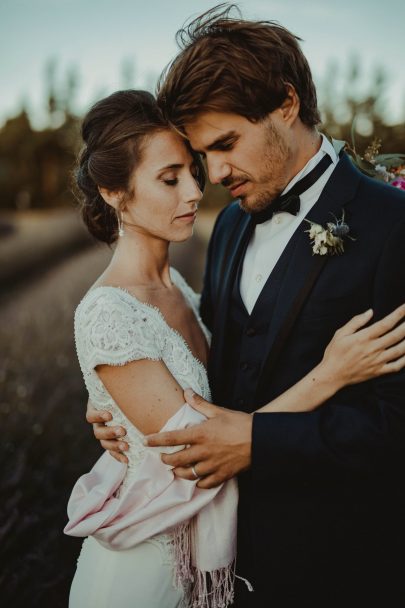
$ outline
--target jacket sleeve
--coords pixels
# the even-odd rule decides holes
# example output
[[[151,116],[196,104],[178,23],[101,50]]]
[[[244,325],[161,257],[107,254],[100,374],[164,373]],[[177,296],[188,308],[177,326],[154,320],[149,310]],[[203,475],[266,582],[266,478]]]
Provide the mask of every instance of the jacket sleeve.
[[[338,397],[339,393],[318,409],[305,413],[255,413],[253,423],[252,474],[259,480],[282,478],[319,479],[331,476],[370,476],[392,472],[405,462],[405,370],[396,373],[383,376],[367,383],[370,390],[365,390],[363,385],[354,386],[353,396],[357,393],[359,397],[349,404]],[[396,225],[385,245],[375,276],[373,299],[374,316],[375,320],[383,317],[405,301],[405,222]]]

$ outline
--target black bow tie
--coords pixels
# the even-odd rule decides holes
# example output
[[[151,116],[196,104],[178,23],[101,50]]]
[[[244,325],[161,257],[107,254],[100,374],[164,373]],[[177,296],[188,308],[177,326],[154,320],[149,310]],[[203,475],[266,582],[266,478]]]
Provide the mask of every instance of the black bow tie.
[[[271,202],[267,208],[262,211],[252,214],[252,218],[255,224],[260,224],[271,219],[275,213],[282,212],[287,212],[293,215],[297,215],[300,209],[300,195],[311,187],[321,176],[332,162],[331,158],[327,153],[320,162],[305,176],[300,180],[285,194],[278,197]]]

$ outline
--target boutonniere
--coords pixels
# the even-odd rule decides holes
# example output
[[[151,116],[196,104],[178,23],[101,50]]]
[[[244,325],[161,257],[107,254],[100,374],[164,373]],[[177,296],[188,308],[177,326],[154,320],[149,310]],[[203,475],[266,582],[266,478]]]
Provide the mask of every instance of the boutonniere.
[[[336,223],[328,222],[326,228],[321,225],[306,219],[304,220],[310,224],[310,228],[304,232],[309,233],[309,237],[311,241],[313,253],[315,255],[341,255],[344,251],[344,238],[348,238],[354,241],[355,239],[349,235],[350,231],[349,227],[345,222],[345,213],[343,209],[341,219],[338,220],[332,213]]]

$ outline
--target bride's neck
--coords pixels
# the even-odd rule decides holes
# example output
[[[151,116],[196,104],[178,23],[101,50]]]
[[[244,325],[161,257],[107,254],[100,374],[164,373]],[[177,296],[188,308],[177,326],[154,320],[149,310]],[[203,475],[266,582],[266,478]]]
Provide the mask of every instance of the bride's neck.
[[[131,232],[126,228],[123,236],[119,237],[110,263],[104,274],[104,280],[108,278],[108,282],[119,284],[123,286],[139,286],[152,288],[167,287],[171,286],[169,266],[169,242],[156,237]]]

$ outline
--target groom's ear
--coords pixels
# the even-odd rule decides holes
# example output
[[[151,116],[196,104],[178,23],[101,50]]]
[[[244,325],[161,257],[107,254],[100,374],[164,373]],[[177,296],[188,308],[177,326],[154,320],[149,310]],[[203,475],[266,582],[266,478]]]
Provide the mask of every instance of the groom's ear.
[[[292,126],[299,114],[300,106],[300,101],[295,89],[292,85],[288,84],[286,85],[287,91],[287,95],[285,99],[279,108],[278,108],[281,114],[281,118],[287,126]]]

